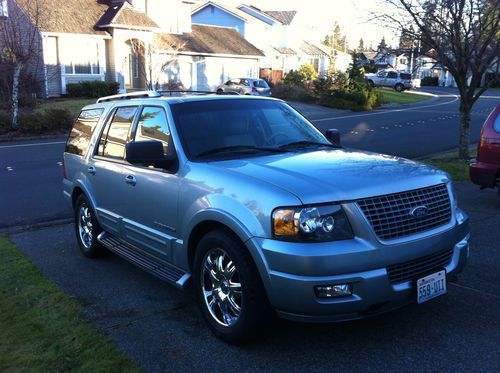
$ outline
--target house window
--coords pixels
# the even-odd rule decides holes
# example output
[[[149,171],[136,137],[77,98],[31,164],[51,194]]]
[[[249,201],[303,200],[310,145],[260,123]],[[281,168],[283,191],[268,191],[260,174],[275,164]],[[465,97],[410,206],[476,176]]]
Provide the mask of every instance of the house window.
[[[99,41],[93,41],[77,42],[73,41],[66,41],[63,46],[65,58],[64,69],[65,74],[87,74],[96,75],[100,74],[99,53]]]
[[[8,7],[7,0],[0,0],[0,18],[7,18],[8,16]]]

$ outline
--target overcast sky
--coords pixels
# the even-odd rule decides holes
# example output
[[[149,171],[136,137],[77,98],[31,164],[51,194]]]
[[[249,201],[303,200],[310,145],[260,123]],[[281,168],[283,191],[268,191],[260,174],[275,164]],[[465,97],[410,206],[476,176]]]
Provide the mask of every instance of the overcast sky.
[[[370,22],[371,14],[374,11],[380,11],[383,7],[380,0],[217,0],[223,2],[236,6],[242,3],[255,5],[261,9],[268,10],[297,10],[301,12],[306,19],[310,20],[310,26],[316,28],[319,34],[324,36],[332,26],[335,21],[339,23],[342,30],[347,36],[350,47],[357,47],[360,38],[364,39],[366,48],[372,43],[375,48],[384,35],[389,44],[396,46],[399,40],[399,35],[389,28],[385,28],[374,22]]]

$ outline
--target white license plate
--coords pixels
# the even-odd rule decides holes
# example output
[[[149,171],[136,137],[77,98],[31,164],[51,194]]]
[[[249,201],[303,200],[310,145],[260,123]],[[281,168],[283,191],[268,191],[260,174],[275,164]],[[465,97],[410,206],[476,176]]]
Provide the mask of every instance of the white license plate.
[[[446,272],[447,271],[443,270],[424,277],[417,280],[417,300],[419,304],[427,301],[431,299],[444,294],[447,292],[446,283]]]

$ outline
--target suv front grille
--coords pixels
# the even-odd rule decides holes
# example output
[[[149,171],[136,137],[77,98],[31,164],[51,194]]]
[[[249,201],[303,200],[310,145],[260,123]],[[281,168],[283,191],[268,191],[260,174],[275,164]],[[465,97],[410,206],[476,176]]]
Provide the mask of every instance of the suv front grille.
[[[435,186],[393,194],[358,200],[357,203],[380,239],[387,240],[399,238],[438,227],[449,222],[451,218],[451,206],[446,184],[441,184]],[[414,217],[410,213],[413,209],[425,205],[427,214],[418,218]]]
[[[430,255],[406,262],[390,266],[387,267],[389,278],[391,283],[397,283],[411,280],[419,276],[423,276],[435,270],[437,271],[442,269],[450,263],[453,252],[453,249],[449,249],[435,254]]]

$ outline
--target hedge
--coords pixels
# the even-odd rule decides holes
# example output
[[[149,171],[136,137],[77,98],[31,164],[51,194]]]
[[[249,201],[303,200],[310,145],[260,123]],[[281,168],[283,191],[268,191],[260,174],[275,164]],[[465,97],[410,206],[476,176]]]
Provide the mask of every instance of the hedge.
[[[83,81],[83,82],[67,84],[66,89],[67,87],[68,96],[73,97],[80,97],[97,98],[117,94],[119,89],[119,82],[97,81]]]
[[[438,77],[425,77],[421,79],[421,81],[420,85],[423,86],[438,86],[439,84]]]

